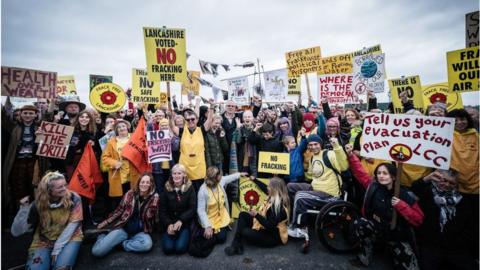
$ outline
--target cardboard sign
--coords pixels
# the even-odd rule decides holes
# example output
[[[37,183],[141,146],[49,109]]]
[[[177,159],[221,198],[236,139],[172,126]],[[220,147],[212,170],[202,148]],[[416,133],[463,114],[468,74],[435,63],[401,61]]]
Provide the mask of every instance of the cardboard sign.
[[[112,76],[102,75],[89,75],[90,83],[90,91],[96,86],[102,83],[111,83],[113,82],[113,78]]]
[[[57,79],[56,91],[58,96],[75,95],[77,95],[77,90],[75,84],[75,80],[73,75],[67,75],[65,76],[58,76]]]
[[[303,49],[289,52],[285,53],[288,71],[288,76],[291,77],[299,76],[303,74],[311,73],[316,72],[321,72],[321,50],[319,46],[305,49]]]
[[[322,70],[317,74],[321,75],[328,74],[351,74],[353,71],[353,66],[352,64],[354,57],[363,55],[372,54],[377,54],[382,52],[380,45],[376,45],[371,47],[367,48],[350,53],[342,54],[331,56],[321,58]]]
[[[56,97],[57,72],[41,71],[21,68],[2,66],[2,83],[1,96],[10,96],[30,98],[48,98],[48,99]]]
[[[408,99],[412,101],[415,109],[423,113],[424,112],[423,99],[423,93],[420,81],[420,77],[418,75],[397,79],[393,79],[388,81],[391,95],[392,102],[394,107],[395,113],[399,114],[403,112],[403,108],[400,96],[401,92],[407,91],[407,95]]]
[[[200,84],[198,80],[195,78],[200,78],[200,72],[198,71],[187,71],[187,79],[186,81],[182,83],[182,95],[188,95],[189,92],[193,92],[193,94],[198,96],[199,94],[200,88]]]
[[[132,71],[132,98],[134,103],[156,104],[160,102],[160,83],[148,80],[148,76],[146,70],[141,69],[137,69],[133,68]]]
[[[149,80],[157,82],[164,81],[170,81],[185,82],[187,79],[186,50],[185,29],[152,28],[144,27],[143,30],[147,65],[147,69]]]
[[[384,92],[385,86],[385,54],[374,54],[362,55],[354,57],[353,62],[353,89],[355,90],[354,94],[359,95],[366,94],[368,89],[372,89],[375,93]]]
[[[157,130],[153,131],[146,131],[148,158],[148,163],[156,163],[164,161],[168,161],[172,159],[171,144],[171,139],[170,135],[169,130]]]
[[[301,95],[301,81],[300,77],[288,77],[288,95]]]
[[[364,126],[362,135],[361,152],[361,156],[373,158],[400,162],[434,168],[449,169],[450,165],[455,119],[453,118],[408,115],[380,114],[367,113],[364,119]]]
[[[74,127],[48,122],[43,121],[40,126],[40,130],[42,134],[36,137],[36,142],[39,144],[36,155],[41,156],[59,159],[66,159],[68,149],[74,129]]]
[[[97,110],[101,112],[110,113],[115,112],[121,110],[124,106],[126,102],[126,95],[123,89],[119,85],[112,83],[103,83],[94,87],[90,93],[89,97],[91,105]]]
[[[262,150],[259,154],[258,168],[258,172],[262,172],[276,174],[282,174],[289,175],[290,171],[290,166],[289,153],[264,152]]]
[[[168,96],[166,92],[160,92],[160,104],[163,105],[167,105],[168,103]]]
[[[423,102],[425,111],[427,110],[428,106],[436,102],[440,102],[445,103],[447,107],[447,111],[450,111],[454,109],[462,109],[463,107],[462,97],[460,93],[448,92],[448,83],[446,82],[444,83],[440,83],[422,86],[423,96]]]
[[[353,75],[347,74],[328,74],[326,75],[319,75],[318,77],[319,97],[322,98],[327,97],[329,104],[359,104],[358,96],[354,95],[352,87],[353,79]]]
[[[239,181],[239,202],[234,202],[232,205],[232,218],[238,218],[240,212],[247,212],[253,209],[258,211],[267,198],[268,195],[263,192],[255,181],[251,181],[249,177],[241,177]],[[269,183],[269,179],[257,178],[256,180],[261,182],[267,186]]]
[[[480,38],[479,33],[479,11],[477,11],[466,14],[466,48],[478,46],[480,45],[479,38]]]
[[[240,77],[236,78],[233,78],[228,80],[228,91],[230,99],[236,103],[238,105],[249,105],[249,99],[248,82],[248,78],[246,77]]]
[[[288,78],[286,69],[280,69],[276,70],[264,72],[265,86],[264,92],[265,94],[265,102],[284,102],[286,99],[288,84]]]
[[[479,58],[480,57],[479,46],[474,47],[470,47],[470,48],[447,52],[448,79],[449,87],[450,92],[461,92],[478,91],[480,87],[479,84],[480,69]]]

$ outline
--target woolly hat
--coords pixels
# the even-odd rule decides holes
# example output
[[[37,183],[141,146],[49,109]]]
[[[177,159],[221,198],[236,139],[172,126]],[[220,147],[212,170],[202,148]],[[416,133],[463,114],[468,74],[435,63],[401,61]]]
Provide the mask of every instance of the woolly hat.
[[[315,117],[313,113],[305,113],[303,116],[303,121],[305,121],[309,120],[313,122],[315,122]]]
[[[327,123],[327,128],[329,124],[336,125],[338,128],[340,124],[338,118],[336,117],[331,117],[331,118],[327,120],[326,125]]]
[[[323,141],[319,135],[317,134],[312,134],[310,135],[309,135],[307,139],[307,143],[313,142],[317,142],[321,144],[323,143]]]

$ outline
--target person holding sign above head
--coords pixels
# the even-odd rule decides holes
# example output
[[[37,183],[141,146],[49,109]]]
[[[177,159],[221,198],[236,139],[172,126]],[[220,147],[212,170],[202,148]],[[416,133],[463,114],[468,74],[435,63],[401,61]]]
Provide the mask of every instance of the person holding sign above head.
[[[130,124],[128,121],[121,119],[117,119],[114,126],[115,136],[108,141],[106,148],[102,155],[102,161],[104,165],[108,170],[109,196],[113,198],[113,203],[112,208],[117,207],[120,202],[122,196],[129,190],[136,186],[136,182],[138,178],[139,173],[129,160],[122,158],[122,151],[124,147],[130,139],[130,135],[128,131],[130,128]]]
[[[288,236],[287,227],[289,219],[290,207],[290,203],[285,183],[281,178],[274,177],[270,179],[268,187],[268,196],[258,212],[254,209],[249,212],[241,212],[238,219],[235,235],[231,245],[225,249],[225,253],[229,256],[243,254],[243,242],[246,241],[255,245],[265,247],[271,247],[282,244],[286,244],[288,240]]]
[[[400,179],[396,179],[397,171],[395,165],[388,163],[382,163],[375,168],[373,180],[363,168],[357,156],[352,153],[353,147],[347,144],[346,149],[351,170],[354,176],[366,189],[362,211],[364,216],[354,221],[355,233],[360,241],[360,251],[357,256],[361,263],[366,266],[371,264],[373,257],[373,245],[376,240],[380,240],[385,241],[393,256],[394,269],[419,269],[418,262],[412,244],[414,241],[411,227],[417,227],[421,225],[424,219],[424,215],[417,202],[418,198],[412,193],[401,187],[399,197],[394,196],[394,182]],[[398,217],[392,229],[392,222],[395,210]]]

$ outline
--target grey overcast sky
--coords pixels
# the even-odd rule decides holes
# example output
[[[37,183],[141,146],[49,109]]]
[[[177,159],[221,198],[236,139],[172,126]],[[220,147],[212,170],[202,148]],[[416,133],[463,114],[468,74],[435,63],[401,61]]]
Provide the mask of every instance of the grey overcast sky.
[[[479,9],[477,0],[435,0],[423,1],[415,0],[393,1],[375,0],[354,1],[340,0],[299,0],[295,1],[277,0],[244,0],[240,1],[214,0],[189,1],[183,0],[170,1],[148,0],[144,1],[94,0],[71,1],[65,0],[3,0],[1,4],[2,29],[2,65],[52,71],[56,71],[60,75],[74,75],[83,102],[88,103],[89,74],[112,75],[114,82],[125,88],[130,87],[132,68],[145,68],[146,64],[142,26],[186,28],[187,51],[192,55],[187,61],[188,69],[199,70],[198,59],[223,64],[233,64],[260,59],[265,71],[286,67],[284,56],[285,52],[320,45],[323,56],[345,53],[380,43],[386,55],[386,68],[387,78],[397,78],[403,75],[420,75],[422,84],[427,84],[447,81],[446,52],[465,48],[465,14]],[[253,73],[253,69],[234,68],[229,73],[220,68],[220,74],[216,79],[208,75],[202,77],[225,89],[227,84],[220,79]],[[464,103],[478,105],[478,92],[464,94]],[[212,97],[211,88],[202,87],[201,96]],[[317,87],[312,73],[310,79],[312,91],[316,94]],[[179,85],[173,85],[173,94],[179,94]],[[301,89],[306,93],[304,84]],[[380,98],[386,100],[386,96]]]

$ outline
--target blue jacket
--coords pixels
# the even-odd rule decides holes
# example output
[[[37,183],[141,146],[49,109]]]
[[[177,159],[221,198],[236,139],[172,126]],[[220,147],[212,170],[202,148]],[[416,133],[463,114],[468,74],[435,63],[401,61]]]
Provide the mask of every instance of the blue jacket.
[[[306,137],[302,137],[300,143],[297,147],[290,151],[290,170],[289,181],[292,182],[296,182],[300,180],[300,179],[304,179],[303,155],[307,148],[307,141]]]

